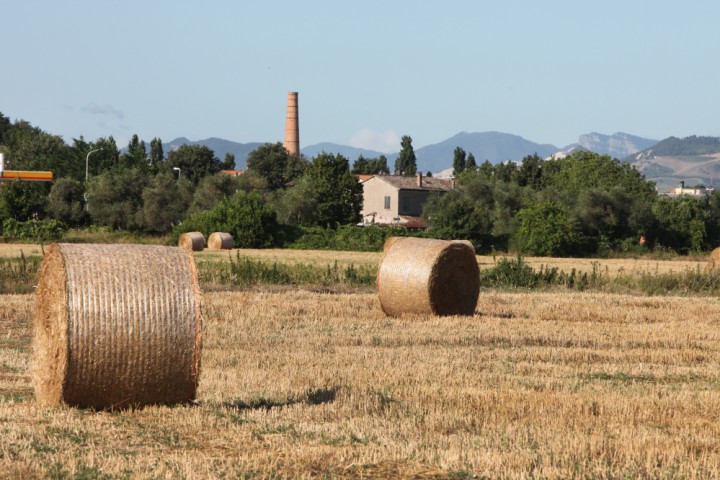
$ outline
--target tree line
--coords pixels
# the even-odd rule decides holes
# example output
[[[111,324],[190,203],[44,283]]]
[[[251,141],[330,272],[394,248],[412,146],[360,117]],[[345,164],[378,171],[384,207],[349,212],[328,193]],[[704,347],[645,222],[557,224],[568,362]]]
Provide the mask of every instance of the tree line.
[[[322,153],[311,159],[290,155],[280,143],[262,145],[248,155],[248,171],[237,177],[220,173],[235,166],[232,154],[220,161],[208,147],[188,144],[165,154],[159,137],[146,144],[134,135],[122,153],[111,136],[87,143],[81,136],[70,144],[23,121],[12,122],[0,113],[0,151],[5,154],[7,170],[52,170],[57,180],[50,182],[5,181],[0,188],[0,229],[9,222],[53,219],[68,227],[103,226],[112,229],[175,236],[186,230],[219,230],[232,232],[242,246],[282,246],[299,233],[298,229],[318,228],[333,232],[340,226],[359,223],[363,189],[354,173],[389,174],[390,170],[385,156],[372,159],[357,158],[352,167],[345,156]],[[430,228],[424,232],[407,233],[442,238],[463,238],[472,240],[479,252],[516,251],[534,255],[595,255],[664,249],[681,253],[704,252],[720,244],[720,196],[716,192],[706,196],[658,196],[654,186],[633,167],[607,156],[582,151],[562,159],[544,160],[534,154],[517,163],[477,164],[474,156],[459,147],[452,153],[457,187],[444,194],[433,194],[425,205],[423,215]],[[418,170],[410,136],[403,136],[393,172],[414,175]],[[351,228],[337,234],[350,243]]]
[[[532,255],[561,256],[607,255],[619,252],[646,252],[650,249],[689,253],[705,252],[720,244],[720,194],[713,192],[706,196],[681,195],[674,198],[657,194],[655,185],[631,165],[609,157],[589,152],[579,152],[562,159],[543,160],[537,155],[526,156],[520,163],[510,162],[493,165],[486,161],[478,166],[463,165],[464,151],[456,148],[455,163],[456,177],[459,187],[443,195],[434,195],[425,206],[424,215],[438,236],[472,239],[480,251],[507,250],[517,251]]]
[[[53,171],[54,182],[5,181],[0,188],[0,234],[4,224],[11,219],[15,222],[52,219],[71,227],[99,226],[148,234],[166,234],[192,224],[194,218],[221,206],[222,201],[232,198],[237,211],[246,207],[265,210],[271,214],[258,216],[264,230],[271,231],[279,225],[316,226],[326,227],[357,222],[362,202],[362,188],[351,173],[348,159],[340,155],[321,154],[311,160],[290,155],[280,143],[262,145],[248,156],[248,172],[236,177],[220,173],[234,168],[235,160],[231,154],[221,161],[208,146],[184,145],[165,155],[160,138],[154,138],[148,146],[134,134],[122,154],[112,136],[87,143],[82,137],[68,145],[58,136],[51,135],[24,121],[12,122],[0,113],[0,152],[5,154],[7,170],[30,170]]]

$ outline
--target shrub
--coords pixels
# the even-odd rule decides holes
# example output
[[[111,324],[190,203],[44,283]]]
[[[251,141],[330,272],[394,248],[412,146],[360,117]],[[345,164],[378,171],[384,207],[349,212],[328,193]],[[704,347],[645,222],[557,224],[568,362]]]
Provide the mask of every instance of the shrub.
[[[2,227],[3,236],[7,239],[29,241],[41,243],[57,240],[61,238],[67,227],[64,223],[56,220],[44,221],[38,221],[32,220],[21,222],[11,218],[4,221]]]
[[[202,232],[207,239],[212,232],[218,231],[231,233],[236,248],[263,248],[270,247],[276,244],[275,237],[278,231],[278,225],[274,211],[265,204],[261,196],[255,192],[247,193],[243,191],[237,191],[233,196],[224,198],[211,210],[193,215],[176,227],[170,240],[170,244],[176,244],[180,235],[185,232],[196,231]]]

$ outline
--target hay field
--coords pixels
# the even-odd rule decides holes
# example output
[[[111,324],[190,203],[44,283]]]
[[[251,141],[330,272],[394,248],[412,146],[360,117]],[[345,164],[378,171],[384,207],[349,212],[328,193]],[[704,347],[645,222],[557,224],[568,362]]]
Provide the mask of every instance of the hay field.
[[[619,273],[630,274],[638,274],[644,272],[658,273],[681,272],[688,269],[704,268],[707,262],[706,257],[678,257],[673,259],[631,258],[608,259],[559,258],[547,257],[524,257],[524,262],[539,271],[540,267],[556,267],[560,270],[568,273],[573,269],[584,272],[592,272],[594,262],[602,272],[615,276]],[[203,251],[194,253],[199,261],[216,261],[227,260],[229,255],[241,255],[264,261],[293,264],[300,263],[318,265],[331,265],[337,262],[339,266],[370,264],[377,265],[383,254],[379,252],[353,252],[310,250],[267,249],[234,249],[230,251],[218,252]],[[501,256],[476,256],[481,269],[492,268]]]
[[[35,406],[29,381],[32,295],[0,296],[0,478],[304,478],[716,478],[720,476],[720,298],[652,297],[583,293],[482,293],[474,317],[411,316],[393,320],[382,315],[375,295],[255,290],[206,294],[203,370],[197,404],[100,413],[66,408],[48,409]]]
[[[658,273],[679,272],[689,269],[704,268],[707,262],[707,257],[679,257],[661,260],[650,258],[595,259],[540,257],[525,257],[524,262],[537,270],[542,266],[555,267],[567,273],[574,269],[584,272],[592,272],[594,262],[603,273],[608,273],[612,276],[622,273],[628,274],[646,272]],[[378,252],[355,252],[316,250],[261,249],[236,249],[221,251],[206,250],[193,253],[198,261],[228,261],[229,255],[234,258],[238,254],[262,261],[292,264],[332,265],[337,262],[339,266],[371,264],[377,266],[383,253]],[[25,256],[42,255],[42,247],[37,244],[14,244],[0,243],[0,258],[19,257],[22,252]],[[492,268],[500,256],[476,256],[480,268]]]

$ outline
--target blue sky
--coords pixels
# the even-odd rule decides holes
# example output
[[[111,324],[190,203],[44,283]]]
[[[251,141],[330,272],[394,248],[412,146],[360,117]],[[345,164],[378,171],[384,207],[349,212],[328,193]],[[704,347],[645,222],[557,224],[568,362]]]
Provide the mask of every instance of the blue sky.
[[[242,143],[283,141],[287,92],[299,91],[301,147],[326,141],[390,152],[399,150],[399,137],[410,134],[416,148],[441,141],[459,132],[501,131],[561,147],[592,131],[608,134],[620,131],[653,139],[697,134],[720,136],[720,35],[717,28],[720,2],[709,0],[663,1],[571,1],[399,0],[209,1],[0,0],[0,22],[4,45],[0,78],[0,112],[14,120],[23,119],[70,142],[81,135],[89,141],[112,134],[122,147],[135,132],[141,139],[186,137],[194,141],[214,136]]]

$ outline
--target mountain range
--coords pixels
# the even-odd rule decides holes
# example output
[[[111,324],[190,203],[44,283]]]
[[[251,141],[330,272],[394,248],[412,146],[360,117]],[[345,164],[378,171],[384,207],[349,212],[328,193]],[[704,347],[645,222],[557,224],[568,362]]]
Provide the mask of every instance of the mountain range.
[[[670,137],[661,141],[649,139],[620,132],[609,135],[593,132],[579,136],[577,142],[560,148],[551,144],[535,143],[517,135],[498,132],[461,132],[441,142],[415,149],[418,169],[424,172],[451,173],[455,147],[459,147],[474,155],[478,165],[486,160],[494,164],[510,160],[518,162],[525,156],[537,154],[543,158],[559,158],[575,151],[586,150],[620,159],[635,166],[650,180],[655,181],[659,187],[670,187],[682,180],[689,184],[712,184],[716,177],[720,183],[720,138],[691,136],[684,138]],[[222,160],[228,152],[235,155],[237,169],[245,169],[248,154],[263,142],[239,143],[217,138],[195,141],[181,137],[162,145],[166,153],[176,149],[182,144],[205,145],[213,150],[217,158]],[[374,158],[384,155],[392,171],[398,153],[385,154],[380,152],[327,142],[303,147],[300,152],[307,158],[312,158],[323,152],[342,155],[353,162],[361,155],[367,158]]]
[[[509,160],[518,161],[528,155],[537,154],[544,158],[561,151],[567,151],[577,145],[601,154],[609,154],[614,157],[622,158],[642,150],[658,142],[622,133],[607,135],[595,133],[580,136],[577,143],[560,148],[550,144],[540,144],[527,140],[520,136],[501,132],[479,132],[475,133],[461,132],[443,141],[415,149],[418,168],[423,171],[437,172],[452,167],[455,147],[459,147],[474,155],[478,164],[486,160],[494,164]],[[237,169],[245,169],[248,154],[263,143],[259,142],[241,143],[215,138],[193,141],[180,137],[162,145],[166,154],[184,144],[209,146],[215,153],[216,157],[222,160],[228,152],[235,155]],[[312,158],[323,152],[342,155],[353,162],[361,155],[367,158],[374,158],[384,154],[391,170],[399,152],[386,154],[376,151],[326,142],[303,147],[300,152],[307,158]]]

